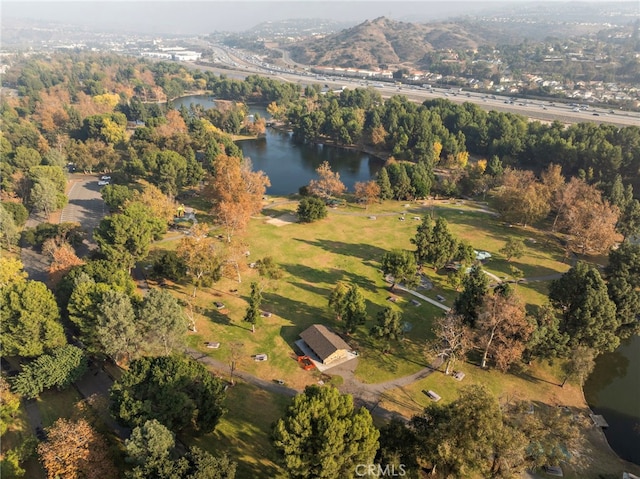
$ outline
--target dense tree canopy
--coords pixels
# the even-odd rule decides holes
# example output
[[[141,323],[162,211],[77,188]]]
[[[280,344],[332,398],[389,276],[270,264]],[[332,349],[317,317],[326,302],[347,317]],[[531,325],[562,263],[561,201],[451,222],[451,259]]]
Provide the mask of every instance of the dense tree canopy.
[[[213,431],[224,411],[223,403],[225,395],[223,383],[212,375],[203,365],[189,358],[176,356],[155,357],[146,357],[133,361],[129,369],[111,388],[112,412],[122,423],[131,427],[142,425],[148,420],[155,419],[173,431],[179,431],[187,429],[203,434]]]
[[[28,280],[18,280],[2,286],[0,290],[0,325],[3,342],[3,353],[10,356],[36,357],[59,346],[66,344],[66,340],[60,318],[59,310],[52,293],[43,282]]]
[[[370,464],[378,447],[379,432],[374,426],[369,412],[364,408],[354,412],[353,400],[351,396],[341,394],[333,387],[308,386],[305,391],[294,398],[284,417],[278,420],[273,429],[273,443],[290,478],[308,479],[346,477],[354,476],[356,464]]]
[[[621,324],[616,315],[616,305],[608,296],[607,286],[596,268],[583,262],[579,262],[559,279],[552,282],[549,289],[549,298],[561,316],[560,331],[569,334],[569,345],[574,348],[580,345],[588,347],[600,352],[614,351],[621,342],[616,333]]]

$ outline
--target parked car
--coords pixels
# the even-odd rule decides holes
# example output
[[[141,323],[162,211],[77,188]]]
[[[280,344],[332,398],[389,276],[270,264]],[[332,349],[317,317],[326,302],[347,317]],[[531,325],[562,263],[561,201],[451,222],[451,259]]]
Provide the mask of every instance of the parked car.
[[[101,176],[100,180],[104,180],[107,181],[111,180],[111,177],[106,175],[102,175],[104,176]]]
[[[267,361],[268,357],[266,353],[265,355],[264,353],[262,354],[257,354],[254,356],[254,360],[257,361]]]
[[[106,180],[99,180],[98,182],[98,186],[105,186],[110,184],[110,182]]]

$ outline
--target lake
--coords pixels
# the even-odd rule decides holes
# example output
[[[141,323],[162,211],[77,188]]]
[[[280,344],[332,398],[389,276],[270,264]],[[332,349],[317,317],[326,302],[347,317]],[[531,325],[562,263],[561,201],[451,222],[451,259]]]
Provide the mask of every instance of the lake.
[[[298,192],[299,187],[308,184],[309,180],[317,177],[315,170],[326,159],[331,165],[333,170],[338,172],[344,184],[351,190],[356,182],[372,180],[383,165],[382,160],[364,153],[325,145],[316,145],[297,142],[291,138],[291,134],[267,128],[266,137],[255,140],[238,141],[244,156],[251,158],[255,170],[263,170],[271,180],[271,186],[266,193],[273,195],[285,195]],[[596,413],[604,416],[610,426],[605,433],[612,448],[624,459],[640,464],[640,386],[640,337],[636,336],[622,344],[615,352],[602,355],[597,359],[594,371],[586,383],[584,389],[587,402]],[[177,109],[183,104],[188,107],[192,103],[198,103],[207,108],[215,107],[215,102],[208,96],[188,96],[173,101]],[[268,118],[265,108],[251,108],[251,112]]]
[[[311,179],[317,178],[316,170],[322,162],[328,161],[333,171],[339,173],[341,180],[351,192],[356,182],[365,182],[373,179],[384,164],[382,160],[374,156],[359,151],[320,144],[313,144],[295,141],[290,133],[267,128],[266,135],[258,139],[244,140],[236,142],[245,156],[251,159],[254,170],[263,170],[271,180],[271,186],[266,190],[269,195],[286,195],[298,192],[299,188],[309,183]],[[207,96],[187,96],[173,101],[175,107],[179,109],[182,104],[188,107],[192,103],[198,103],[207,108],[215,107],[215,101]],[[258,113],[264,117],[269,117],[264,108],[252,107],[250,113]]]
[[[609,426],[604,432],[610,445],[619,456],[629,461],[640,464],[640,336],[635,336],[623,342],[617,350],[611,353],[603,354],[597,358],[595,369],[586,382],[584,387],[585,397],[588,403],[595,413],[603,415]]]

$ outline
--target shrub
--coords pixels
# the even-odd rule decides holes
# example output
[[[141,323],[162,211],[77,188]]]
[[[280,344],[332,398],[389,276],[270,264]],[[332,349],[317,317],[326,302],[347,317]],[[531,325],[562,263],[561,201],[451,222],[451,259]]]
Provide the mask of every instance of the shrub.
[[[327,207],[322,199],[315,197],[308,197],[301,200],[298,207],[297,212],[300,222],[305,223],[310,223],[325,218],[327,215]]]

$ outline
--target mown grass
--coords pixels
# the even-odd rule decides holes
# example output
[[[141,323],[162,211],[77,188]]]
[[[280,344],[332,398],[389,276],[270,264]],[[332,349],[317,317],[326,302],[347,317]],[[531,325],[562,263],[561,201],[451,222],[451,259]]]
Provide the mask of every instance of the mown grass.
[[[360,354],[355,376],[364,383],[377,383],[417,372],[429,363],[424,344],[430,339],[433,320],[444,311],[428,303],[413,306],[407,293],[390,292],[379,268],[382,255],[392,249],[413,249],[410,240],[415,234],[421,215],[429,213],[446,217],[455,236],[470,242],[475,249],[491,252],[493,258],[484,266],[488,271],[501,277],[511,277],[510,264],[523,270],[526,276],[545,280],[515,286],[529,307],[545,302],[549,278],[568,270],[562,249],[543,233],[532,228],[510,227],[474,204],[450,202],[401,203],[387,202],[367,208],[352,205],[330,210],[327,219],[311,224],[290,223],[280,227],[270,224],[269,219],[293,213],[297,205],[288,198],[269,198],[263,215],[252,219],[243,241],[250,253],[241,269],[241,283],[234,272],[229,272],[211,288],[201,288],[192,300],[196,306],[197,332],[189,334],[188,345],[226,364],[235,361],[237,368],[267,380],[284,379],[290,387],[298,389],[318,381],[318,374],[302,370],[296,361],[296,341],[303,330],[315,323],[323,323],[340,332],[343,326],[333,319],[327,305],[330,292],[339,281],[358,285],[365,297],[369,319],[346,339]],[[229,412],[214,434],[193,440],[207,449],[228,452],[239,464],[239,477],[280,477],[282,472],[275,463],[268,437],[272,422],[282,415],[287,398],[241,384],[229,391]],[[457,367],[468,374],[462,384],[438,372],[405,388],[388,391],[382,399],[382,407],[409,415],[419,412],[429,401],[422,391],[432,389],[442,396],[445,403],[455,399],[461,386],[475,382],[483,384],[498,397],[515,396],[552,404],[583,405],[584,401],[574,386],[558,387],[557,371],[549,365],[535,365],[518,375],[482,370],[471,364],[463,363]],[[397,309],[409,327],[403,341],[390,344],[390,354],[380,352],[388,346],[370,337],[369,330],[375,323],[375,315],[387,305]],[[271,317],[263,317],[252,334],[250,325],[242,321],[253,280],[263,285],[262,310],[272,313]],[[426,267],[425,272],[435,287],[422,293],[430,297],[443,296],[450,307],[457,294],[445,276]],[[269,255],[285,274],[281,280],[264,280],[248,264]],[[525,256],[508,263],[499,252],[511,235],[525,240]],[[167,285],[181,299],[188,300],[194,288],[186,283]],[[155,244],[153,254],[178,247],[180,236]],[[267,362],[254,362],[251,355],[268,353]],[[207,341],[221,342],[220,349],[206,349]],[[213,301],[221,301],[226,306],[218,311]],[[391,293],[399,299],[395,304],[387,300]],[[219,373],[228,377],[228,368]]]
[[[241,478],[283,478],[287,476],[276,462],[276,454],[270,442],[270,434],[272,423],[284,414],[286,407],[290,403],[290,398],[263,390],[239,381],[234,387],[228,389],[226,405],[228,410],[213,433],[196,438],[190,437],[180,438],[189,446],[196,445],[214,454],[226,453],[231,459],[237,462],[238,466],[236,477]]]

